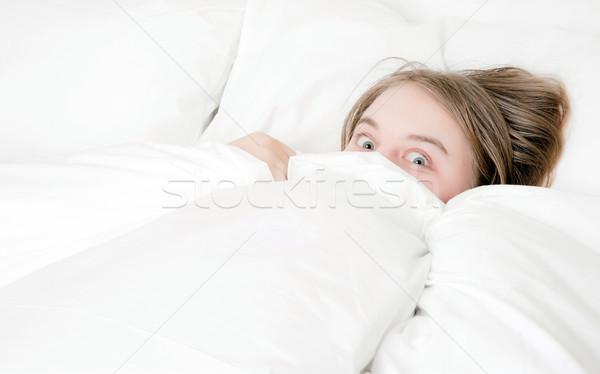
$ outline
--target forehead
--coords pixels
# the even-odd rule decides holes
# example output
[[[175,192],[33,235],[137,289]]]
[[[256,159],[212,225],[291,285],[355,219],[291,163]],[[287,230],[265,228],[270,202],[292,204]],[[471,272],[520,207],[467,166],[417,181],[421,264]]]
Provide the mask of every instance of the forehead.
[[[443,104],[431,93],[427,89],[416,83],[412,82],[404,82],[390,87],[383,91],[367,109],[364,114],[371,117],[383,110],[385,113],[390,112],[415,112],[425,109],[441,109],[445,111]]]
[[[454,117],[440,101],[428,90],[414,82],[406,82],[388,88],[364,111],[362,118],[368,117],[374,119],[381,127],[390,129],[415,128],[430,135],[437,133],[449,131],[463,133]]]

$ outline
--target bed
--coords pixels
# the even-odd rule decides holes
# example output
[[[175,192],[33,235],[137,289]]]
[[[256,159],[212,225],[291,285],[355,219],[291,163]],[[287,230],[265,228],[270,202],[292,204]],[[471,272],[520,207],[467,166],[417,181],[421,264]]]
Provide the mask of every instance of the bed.
[[[596,164],[600,133],[596,91],[600,81],[600,6],[596,1],[528,1],[283,0],[30,0],[0,4],[0,373],[514,373],[595,373],[600,365],[600,238],[600,177]],[[501,185],[477,187],[442,203],[422,184],[377,153],[339,153],[340,126],[351,104],[375,81],[403,64],[392,56],[423,62],[435,69],[465,69],[512,64],[563,79],[573,104],[564,154],[558,166],[552,188]],[[273,182],[267,164],[226,142],[257,131],[268,133],[298,151],[289,161],[287,182]]]

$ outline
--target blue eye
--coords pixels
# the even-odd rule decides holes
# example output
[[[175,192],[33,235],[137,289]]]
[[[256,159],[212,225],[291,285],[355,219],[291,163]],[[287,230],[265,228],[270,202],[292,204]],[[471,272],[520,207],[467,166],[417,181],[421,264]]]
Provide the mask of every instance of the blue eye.
[[[375,149],[375,145],[374,143],[369,137],[365,136],[361,136],[357,141],[357,144],[361,147],[369,150],[373,150]]]
[[[418,165],[427,166],[429,166],[429,162],[426,156],[425,156],[419,152],[411,152],[404,157],[409,161]]]

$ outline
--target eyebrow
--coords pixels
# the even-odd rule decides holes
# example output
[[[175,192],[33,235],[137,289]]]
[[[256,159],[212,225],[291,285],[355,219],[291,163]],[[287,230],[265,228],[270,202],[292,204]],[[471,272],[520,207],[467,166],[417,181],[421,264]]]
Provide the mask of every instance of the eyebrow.
[[[448,152],[447,150],[441,141],[435,138],[423,135],[415,134],[409,134],[408,139],[420,141],[432,144],[438,148],[447,156]],[[377,129],[379,127],[376,121],[369,117],[363,117],[358,121],[357,125],[363,123],[364,123],[372,127]]]
[[[448,152],[442,142],[435,138],[430,137],[422,135],[414,134],[409,134],[408,137],[410,139],[429,143],[437,147],[447,156]]]
[[[367,124],[368,125],[377,129],[378,128],[378,124],[372,118],[368,117],[363,117],[358,121],[357,125],[363,123]]]

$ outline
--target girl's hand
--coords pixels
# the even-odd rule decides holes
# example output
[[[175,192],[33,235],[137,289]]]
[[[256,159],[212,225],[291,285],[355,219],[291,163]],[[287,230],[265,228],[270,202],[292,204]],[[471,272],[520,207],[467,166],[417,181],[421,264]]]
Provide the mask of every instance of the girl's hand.
[[[227,144],[235,146],[249,153],[267,163],[268,166],[275,181],[287,180],[287,171],[288,161],[290,157],[297,154],[285,144],[266,134],[261,132],[256,132],[240,138],[233,141]]]

